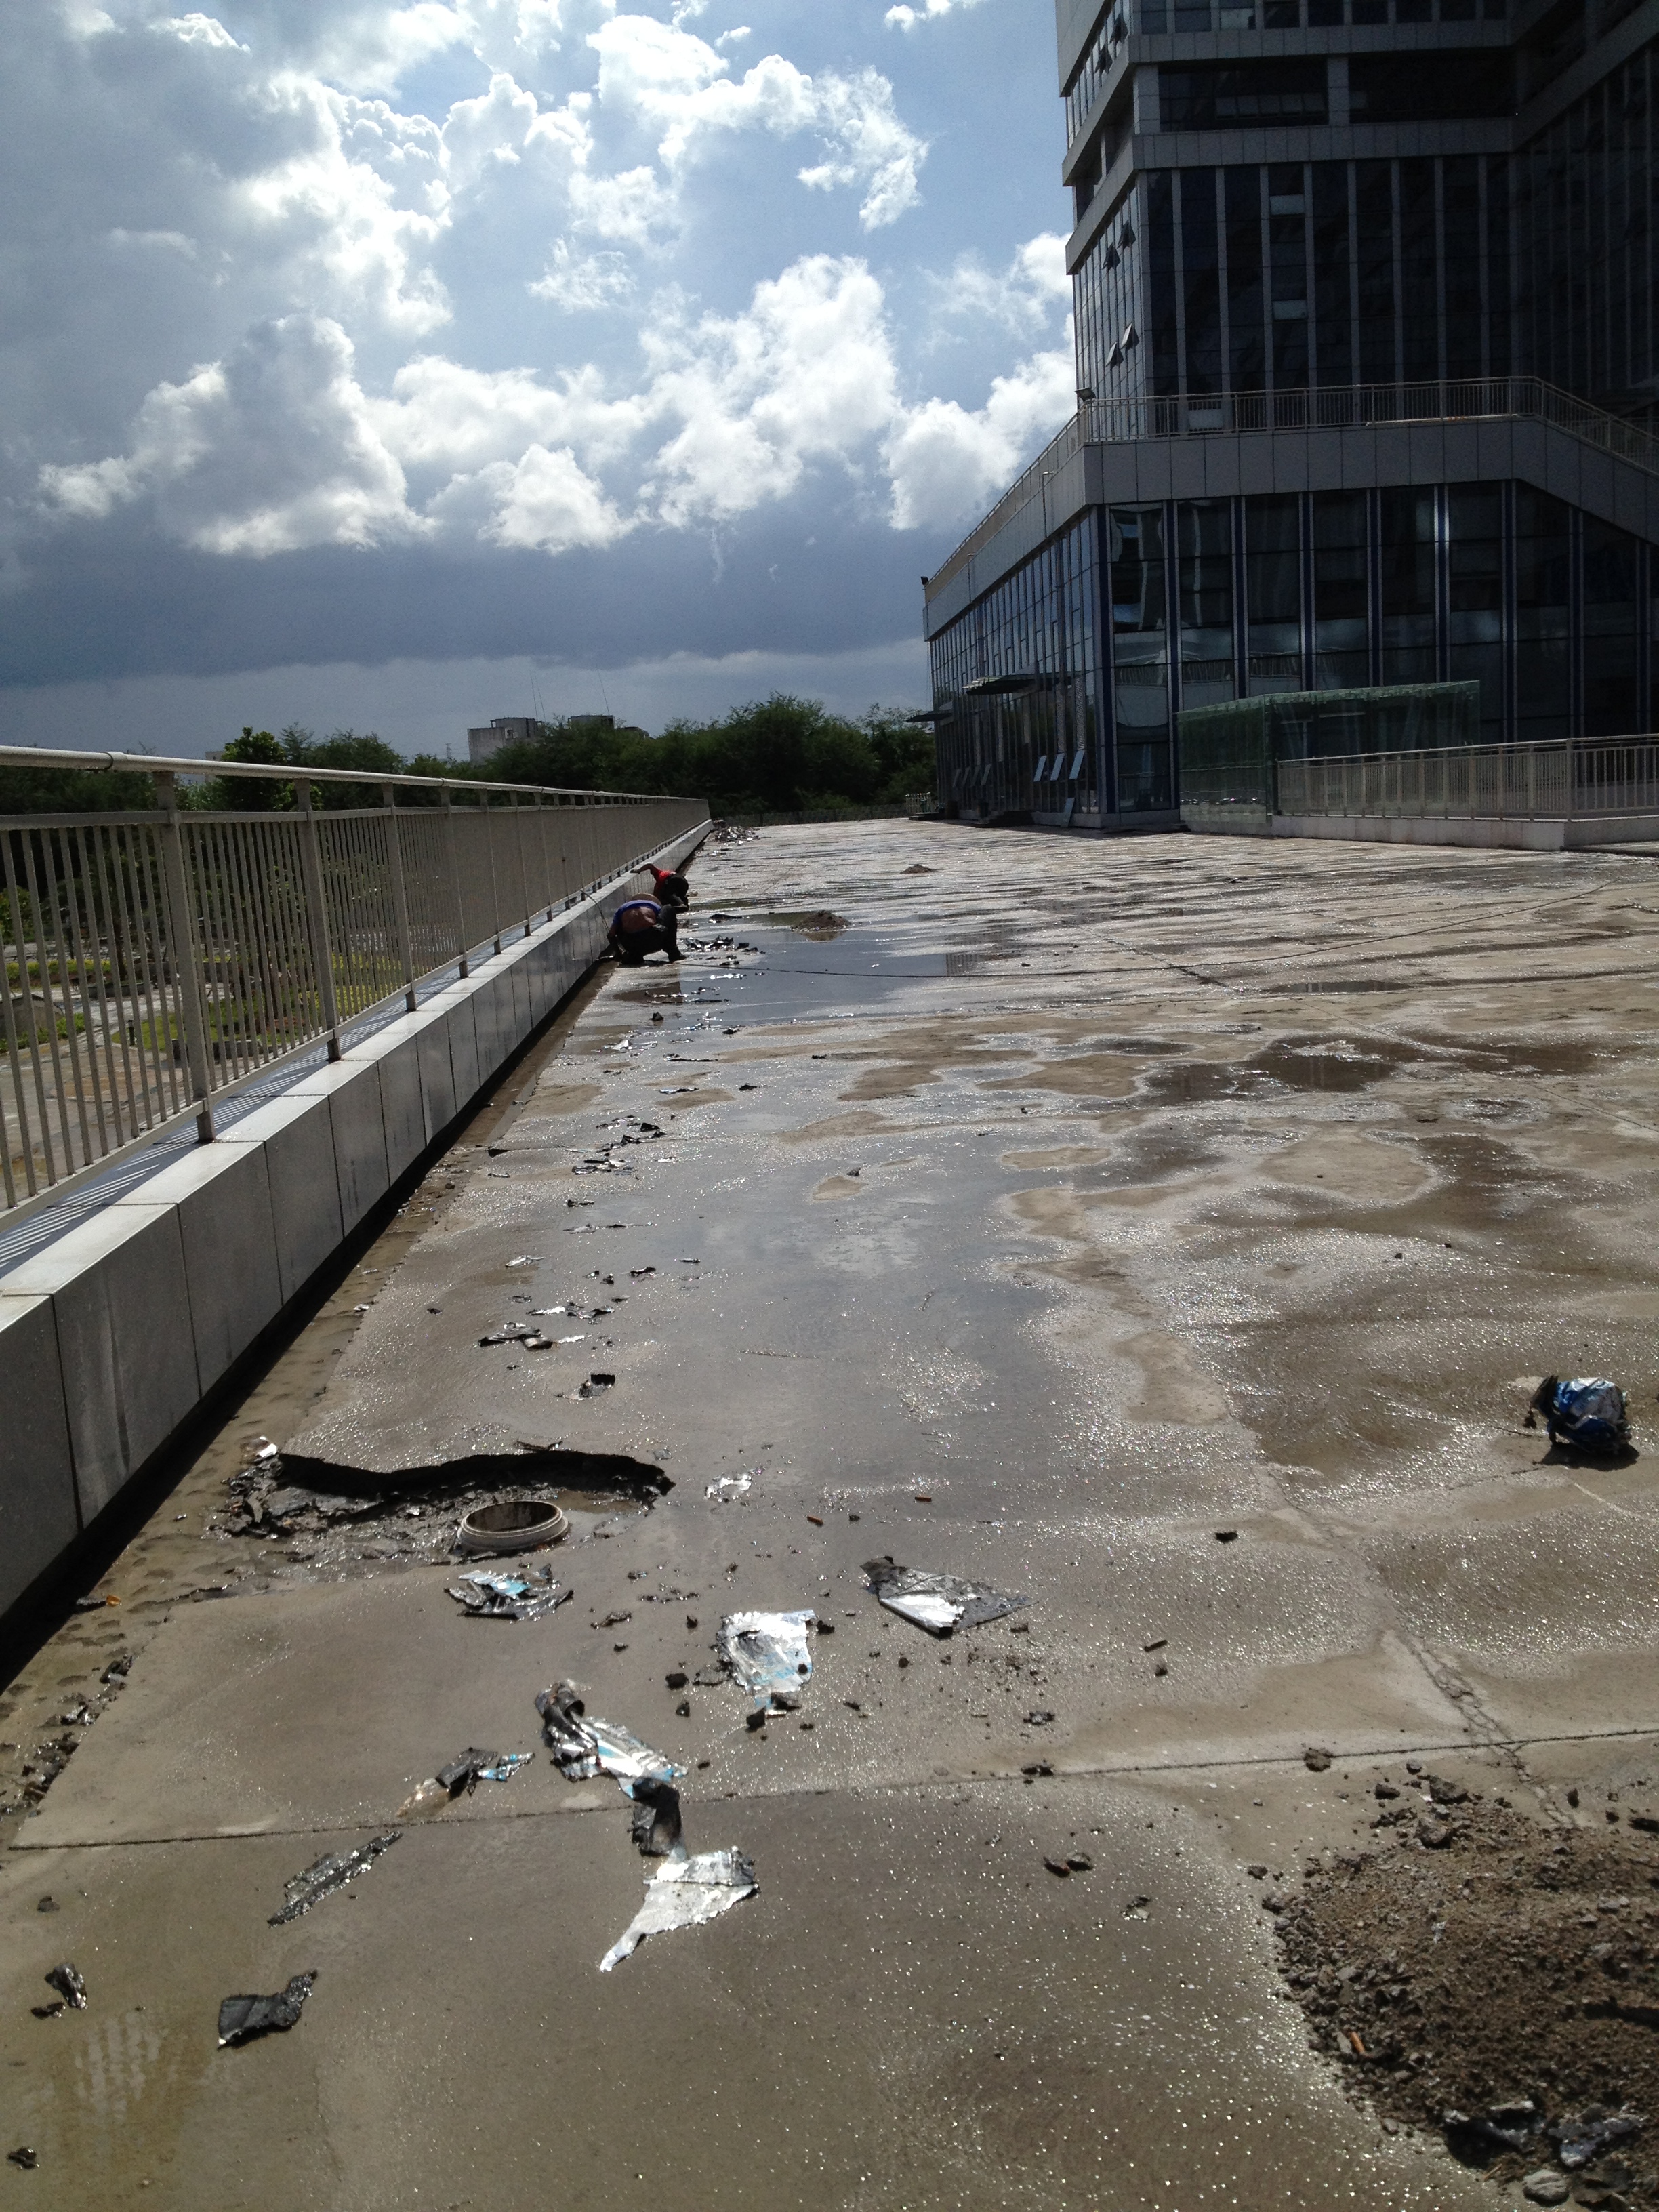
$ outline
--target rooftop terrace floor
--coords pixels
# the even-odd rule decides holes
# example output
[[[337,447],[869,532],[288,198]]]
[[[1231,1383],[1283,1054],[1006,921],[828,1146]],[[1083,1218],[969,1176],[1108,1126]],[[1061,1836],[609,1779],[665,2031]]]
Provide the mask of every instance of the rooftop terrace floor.
[[[0,2207],[581,2206],[1291,2208],[1452,2212],[1521,2200],[1360,2113],[1281,1994],[1255,1862],[1293,1881],[1309,1857],[1374,1848],[1372,1783],[1419,1758],[1548,1822],[1595,1826],[1659,1778],[1658,882],[1650,859],[1161,836],[1103,842],[898,823],[769,831],[696,861],[692,954],[680,969],[605,972],[212,1440],[95,1589],[120,1598],[52,1634],[0,1700],[0,1797],[47,1738],[79,1744],[37,1809],[0,1827],[0,2134],[39,2153],[33,2172],[0,2165]],[[645,1512],[575,1494],[576,1530],[544,1563],[575,1597],[537,1622],[467,1619],[435,1534],[310,1539],[231,1534],[225,1488],[262,1438],[363,1480],[538,1445],[660,1468],[674,1486]],[[752,1856],[759,1893],[712,1925],[663,1935],[601,1975],[647,1876],[614,1783],[565,1781],[542,1747],[534,1694],[561,1680],[680,1765],[687,1846]],[[823,1620],[799,1710],[751,1731],[737,1689],[665,1678],[709,1669],[723,1613],[811,1607]],[[521,1772],[417,1820],[352,1890],[273,1929],[288,1877],[385,1829],[415,1784],[471,1745],[536,1754]],[[1530,1382],[1547,1370],[1613,1376],[1631,1396],[1637,1455],[1598,1469],[1521,1427]],[[859,1568],[886,1554],[1030,1596],[1029,1608],[940,1643],[877,1607]],[[318,1971],[298,2027],[240,2051],[214,2048],[219,1999]],[[33,2019],[60,1959],[85,1977],[88,2009]],[[550,1352],[478,1340],[555,1304]]]

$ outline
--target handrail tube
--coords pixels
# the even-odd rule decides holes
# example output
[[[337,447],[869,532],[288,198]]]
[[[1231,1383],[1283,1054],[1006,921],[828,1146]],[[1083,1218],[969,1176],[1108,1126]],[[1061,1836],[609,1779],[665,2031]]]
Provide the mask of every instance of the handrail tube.
[[[695,837],[709,818],[703,801],[627,793],[625,805],[541,805],[542,792],[483,786],[486,805],[456,805],[448,780],[438,780],[440,805],[319,809],[313,770],[276,771],[295,786],[293,811],[200,811],[179,806],[175,771],[145,757],[159,802],[154,808],[52,815],[0,815],[0,1221],[15,1222],[195,1116],[201,1141],[213,1141],[216,1101],[319,1044],[337,1058],[349,1025],[377,1008],[411,1008],[440,978],[468,974],[472,950],[525,931]],[[395,797],[395,778],[352,774],[343,779]]]
[[[1282,760],[1275,763],[1275,809],[1280,815],[1423,818],[1565,820],[1659,814],[1659,736],[1638,733],[1615,738],[1561,739]]]
[[[58,767],[149,775],[169,774],[203,777],[240,776],[283,782],[312,781],[479,793],[493,796],[511,793],[576,801],[644,805],[666,798],[686,798],[688,794],[649,793],[421,775],[401,772],[390,775],[380,769],[333,769],[307,765],[277,765],[97,750],[40,748],[0,744],[0,766]]]

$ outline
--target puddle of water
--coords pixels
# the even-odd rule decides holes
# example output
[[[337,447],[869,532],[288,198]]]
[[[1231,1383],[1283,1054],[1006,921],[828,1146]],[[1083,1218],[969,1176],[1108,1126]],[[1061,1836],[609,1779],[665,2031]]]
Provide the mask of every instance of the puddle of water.
[[[1139,1078],[1134,1103],[1153,1105],[1203,1103],[1237,1097],[1265,1096],[1282,1087],[1269,1076],[1243,1063],[1206,1060],[1161,1066]]]
[[[1287,1089],[1327,1091],[1360,1091],[1421,1056],[1415,1048],[1381,1040],[1368,1040],[1364,1046],[1350,1046],[1340,1042],[1285,1040],[1255,1056],[1253,1066],[1271,1081]]]
[[[1248,1098],[1288,1091],[1353,1093],[1364,1091],[1404,1066],[1420,1064],[1425,1057],[1421,1047],[1386,1039],[1369,1038],[1362,1044],[1324,1037],[1291,1036],[1280,1040],[1242,1061],[1190,1060],[1148,1071],[1139,1079],[1138,1097],[1153,1103],[1200,1103],[1230,1098]]]

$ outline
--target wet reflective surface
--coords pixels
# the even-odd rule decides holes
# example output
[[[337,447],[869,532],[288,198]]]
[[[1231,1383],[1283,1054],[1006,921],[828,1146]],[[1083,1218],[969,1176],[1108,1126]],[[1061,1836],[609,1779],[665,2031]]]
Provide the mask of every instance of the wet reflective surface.
[[[285,2195],[339,2205],[686,2202],[825,2206],[1472,2207],[1517,2200],[1357,2112],[1281,1992],[1251,1863],[1294,1882],[1306,1857],[1395,1844],[1370,1828],[1372,1772],[1420,1751],[1540,1822],[1600,1822],[1605,1794],[1659,1766],[1659,1515],[1647,1448],[1658,1384],[1654,1093],[1659,941],[1643,860],[1147,838],[1114,845],[880,823],[774,833],[698,860],[685,963],[612,975],[524,1075],[511,1109],[432,1175],[337,1354],[251,1407],[109,1578],[134,1610],[74,1623],[15,1692],[20,1731],[96,1662],[131,1646],[135,1663],[10,1852],[3,2045],[37,2202],[82,2204],[94,2151],[112,2203],[264,2203],[257,2174],[280,2145]],[[548,1620],[462,1620],[436,1565],[361,1561],[344,1582],[250,1570],[234,1603],[179,1601],[226,1568],[198,1516],[254,1426],[303,1456],[382,1473],[537,1448],[663,1468],[673,1491],[552,1555],[577,1596]],[[640,1872],[614,1785],[569,1785],[542,1759],[414,1832],[370,1881],[278,1935],[263,1919],[297,1865],[384,1820],[418,1778],[470,1742],[535,1747],[534,1692],[561,1678],[681,1765],[688,1846],[750,1853],[761,1893],[714,1925],[654,1940],[605,1978],[594,1963],[638,1907]],[[720,1615],[811,1606],[822,1622],[802,1711],[756,1731],[708,1672]],[[1608,1372],[1631,1394],[1638,1453],[1611,1469],[1572,1462],[1519,1422],[1544,1370]],[[883,1554],[1032,1595],[1030,1612],[938,1642],[876,1608],[859,1568]],[[302,2025],[261,2050],[213,2055],[199,2039],[220,1995],[320,1968]],[[95,2003],[72,2022],[34,2023],[20,1993],[59,1952],[77,1959]],[[503,1330],[532,1313],[555,1342],[527,1354]]]

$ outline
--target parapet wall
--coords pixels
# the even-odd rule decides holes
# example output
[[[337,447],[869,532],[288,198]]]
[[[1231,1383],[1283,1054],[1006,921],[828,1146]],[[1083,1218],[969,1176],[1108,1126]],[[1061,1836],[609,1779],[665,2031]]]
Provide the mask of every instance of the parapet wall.
[[[373,1208],[442,1143],[503,1066],[602,956],[610,908],[632,888],[649,888],[643,875],[617,881],[475,966],[473,973],[343,1052],[338,1062],[297,1077],[292,1088],[238,1121],[219,1139],[164,1166],[0,1277],[0,1612],[9,1608],[55,1566],[119,1495],[156,1462],[244,1353],[295,1304]],[[707,823],[648,857],[672,866],[690,856],[707,833]]]

